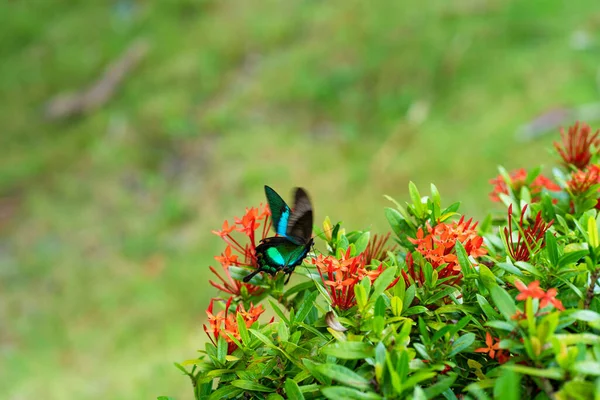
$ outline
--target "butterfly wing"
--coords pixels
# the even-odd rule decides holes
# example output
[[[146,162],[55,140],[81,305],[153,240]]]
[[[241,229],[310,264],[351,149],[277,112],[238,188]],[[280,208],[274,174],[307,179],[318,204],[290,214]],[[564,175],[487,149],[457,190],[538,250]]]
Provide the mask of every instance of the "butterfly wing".
[[[285,236],[287,236],[289,240],[298,245],[305,245],[310,239],[312,235],[313,219],[312,205],[308,196],[305,190],[301,188],[297,188],[295,194],[294,210],[288,217],[287,227]]]
[[[289,220],[291,213],[291,209],[279,195],[270,187],[265,185],[265,194],[268,202],[272,217],[273,221],[273,225],[276,233],[281,236],[287,236],[287,229],[289,225]]]
[[[263,240],[256,249],[257,258],[261,269],[273,275],[278,271],[282,270],[287,273],[291,273],[295,267],[301,263],[308,253],[312,244],[312,241],[304,245],[296,245],[284,237],[271,237]]]

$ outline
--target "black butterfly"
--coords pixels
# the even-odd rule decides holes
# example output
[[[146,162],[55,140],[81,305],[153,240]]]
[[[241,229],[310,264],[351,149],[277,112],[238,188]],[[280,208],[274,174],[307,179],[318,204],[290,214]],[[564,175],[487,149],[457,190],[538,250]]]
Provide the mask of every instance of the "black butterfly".
[[[242,280],[247,283],[258,273],[262,271],[275,275],[279,270],[289,275],[285,283],[288,282],[296,266],[301,264],[313,244],[312,234],[313,218],[312,206],[309,198],[305,190],[301,188],[296,188],[295,195],[295,201],[293,211],[271,187],[265,185],[265,192],[273,220],[274,229],[279,236],[270,237],[262,240],[256,248],[256,255],[258,263],[258,268]]]

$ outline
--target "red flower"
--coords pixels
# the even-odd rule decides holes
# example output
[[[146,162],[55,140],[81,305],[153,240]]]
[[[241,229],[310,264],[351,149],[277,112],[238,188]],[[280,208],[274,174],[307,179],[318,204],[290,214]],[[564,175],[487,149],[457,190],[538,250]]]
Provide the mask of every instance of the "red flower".
[[[483,243],[483,238],[477,234],[476,230],[477,222],[471,226],[472,220],[464,221],[464,215],[458,222],[446,223],[439,223],[432,228],[429,224],[425,225],[429,234],[425,236],[423,228],[419,228],[415,239],[409,238],[412,243],[416,245],[416,250],[424,256],[424,258],[432,264],[433,268],[437,268],[445,264],[447,265],[438,273],[439,278],[445,278],[451,276],[458,277],[451,284],[458,283],[462,277],[460,267],[454,250],[457,241],[461,243],[469,256],[478,257],[487,254],[487,250],[482,247]],[[420,281],[415,275],[413,279],[422,283],[422,278]],[[412,265],[412,256],[410,259]]]
[[[594,164],[589,166],[584,170],[575,171],[571,176],[571,179],[566,183],[570,192],[574,197],[593,196],[598,197],[598,193],[600,190],[590,191],[595,188],[593,187],[600,183],[600,165]],[[600,200],[599,198],[595,207],[596,209],[600,209]]]
[[[385,259],[388,251],[394,251],[397,247],[395,244],[391,246],[386,246],[387,243],[391,234],[389,231],[387,234],[379,236],[375,233],[370,240],[368,245],[365,251],[365,264],[370,265],[373,260],[381,261]]]
[[[532,201],[536,202],[540,200],[540,194],[544,188],[551,191],[561,191],[560,187],[553,182],[548,178],[542,175],[538,175],[528,187],[532,197]],[[493,191],[489,194],[491,200],[498,203],[500,200],[499,194],[502,193],[508,195],[509,191],[508,187],[501,174],[489,181],[494,187]],[[510,173],[510,188],[513,192],[518,193],[522,187],[527,186],[525,180],[526,182],[527,173],[525,169],[518,169]]]
[[[551,304],[557,309],[561,311],[564,311],[565,309],[561,301],[555,298],[555,297],[558,293],[556,288],[550,288],[545,294],[542,298],[541,298],[539,307],[542,309],[548,305],[549,303]]]
[[[554,146],[562,158],[566,165],[572,165],[581,170],[585,168],[590,162],[592,155],[592,144],[595,148],[593,154],[597,154],[600,143],[600,137],[599,139],[600,130],[595,132],[592,136],[590,126],[584,123],[580,125],[578,121],[574,126],[570,127],[566,135],[561,127],[562,146],[559,142],[554,142]]]
[[[255,307],[251,304],[247,312],[241,303],[236,306],[235,313],[229,312],[231,303],[233,299],[231,296],[226,303],[225,310],[220,311],[214,316],[213,311],[214,299],[211,299],[209,306],[206,311],[208,317],[210,328],[203,325],[205,333],[216,347],[219,336],[223,337],[228,344],[228,354],[230,354],[238,347],[227,334],[228,333],[239,340],[240,336],[237,321],[237,314],[241,315],[248,329],[252,324],[257,321],[259,317],[264,311],[263,306]]]
[[[260,227],[262,222],[262,233],[261,238],[264,239],[268,234],[271,224],[269,219],[270,213],[269,208],[265,206],[263,207],[246,209],[245,215],[241,218],[235,218],[235,224],[229,225],[228,221],[224,221],[221,231],[211,231],[222,238],[228,244],[224,251],[221,255],[214,258],[220,263],[223,270],[221,275],[216,269],[211,266],[210,269],[216,276],[220,282],[209,281],[211,285],[218,289],[236,296],[242,295],[242,291],[246,292],[251,295],[260,293],[263,290],[257,286],[241,282],[232,277],[229,270],[230,266],[244,266],[258,268],[255,252],[256,246],[256,230]],[[244,234],[247,238],[247,242],[242,246],[243,241],[236,240],[231,234],[234,230]]]
[[[583,170],[579,170],[573,173],[570,180],[567,182],[567,186],[574,195],[578,195],[586,193],[593,185],[600,183],[599,165],[593,165]]]
[[[496,353],[499,349],[499,339],[495,338],[493,338],[489,332],[486,332],[486,340],[485,340],[487,347],[484,347],[476,349],[475,352],[482,353],[486,353],[488,354],[490,358],[494,359]],[[493,342],[496,341],[496,343]]]
[[[525,286],[521,281],[515,279],[515,285],[520,292],[518,296],[517,294],[516,300],[525,300],[528,298],[536,299],[540,299],[540,303],[539,307],[542,309],[551,304],[558,310],[564,311],[565,309],[561,301],[554,297],[558,294],[557,289],[553,288],[549,289],[547,292],[539,287],[540,282],[536,280],[529,284],[529,286]]]
[[[366,269],[365,256],[365,252],[355,257],[350,257],[350,248],[343,254],[340,260],[332,256],[327,256],[319,255],[311,261],[316,266],[321,278],[323,284],[330,294],[332,300],[333,306],[341,309],[346,310],[356,305],[354,286],[367,275],[372,283],[383,271],[383,266],[381,263],[378,268],[374,270],[370,270]],[[397,283],[398,279],[395,279],[387,288],[393,287]]]
[[[532,282],[527,286],[519,280],[515,280],[515,285],[520,293],[517,295],[516,300],[525,300],[528,298],[538,299],[542,298],[545,294],[544,290],[539,287],[540,282],[536,280]]]
[[[487,353],[490,358],[495,359],[501,364],[502,364],[508,361],[510,357],[508,351],[499,348],[500,340],[497,338],[493,338],[489,332],[486,332],[486,340],[485,340],[487,347],[484,347],[476,349],[475,352],[482,353]]]
[[[509,255],[515,261],[529,261],[531,257],[545,246],[544,239],[545,232],[549,229],[553,222],[545,223],[542,219],[541,212],[538,212],[534,224],[529,226],[525,227],[523,217],[528,206],[526,204],[522,209],[518,227],[518,234],[516,242],[513,240],[512,219],[512,203],[508,209],[508,226],[504,228],[504,233]]]

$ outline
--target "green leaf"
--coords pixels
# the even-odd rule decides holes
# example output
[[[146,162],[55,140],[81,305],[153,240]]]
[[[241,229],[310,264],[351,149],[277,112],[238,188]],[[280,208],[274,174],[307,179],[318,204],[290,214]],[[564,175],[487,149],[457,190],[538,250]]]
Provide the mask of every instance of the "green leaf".
[[[425,300],[424,304],[432,304],[440,300],[457,291],[456,287],[449,286],[434,294],[432,296]]]
[[[247,346],[248,346],[250,342],[250,338],[246,325],[245,321],[241,313],[238,313],[236,317],[238,329],[239,331],[240,337],[243,343]]]
[[[285,392],[287,396],[288,399],[293,400],[304,400],[304,397],[298,385],[293,379],[289,378],[285,380]]]
[[[590,252],[586,249],[587,250],[578,250],[569,252],[565,252],[565,254],[559,259],[558,266],[561,267],[577,262],[586,255]]]
[[[274,392],[275,390],[274,388],[270,388],[256,383],[252,381],[246,380],[234,380],[230,382],[230,384],[235,387],[250,391],[267,392]]]
[[[419,383],[423,381],[428,380],[436,376],[436,372],[417,372],[412,375],[405,381],[403,382],[402,387],[402,391],[403,391],[416,386]]]
[[[322,364],[317,367],[318,371],[322,374],[334,380],[347,386],[350,386],[358,389],[365,390],[369,388],[370,386],[369,380],[358,374],[348,368],[341,365],[335,364]]]
[[[524,277],[525,275],[522,271],[510,262],[501,262],[496,264],[498,267],[506,271],[519,277]]]
[[[390,300],[392,313],[396,316],[400,316],[402,313],[403,304],[401,299],[397,296],[392,296],[391,301]]]
[[[475,333],[468,333],[461,336],[452,344],[452,348],[449,356],[452,357],[471,346],[475,340]]]
[[[158,395],[157,400],[175,400],[175,398],[174,397],[166,396],[159,396]]]
[[[588,234],[589,242],[592,248],[596,248],[600,245],[600,241],[598,233],[598,229],[596,225],[596,221],[594,217],[593,216],[589,216],[587,223],[587,232]]]
[[[539,270],[529,263],[522,261],[519,261],[515,262],[516,267],[517,266],[523,270],[524,270],[537,277],[542,277],[544,276]]]
[[[320,389],[320,385],[318,384],[311,384],[307,385],[299,386],[301,393],[305,393],[318,392]]]
[[[415,184],[411,181],[410,183],[409,181],[409,194],[415,210],[417,217],[423,217],[424,215],[424,207],[418,190]]]
[[[364,286],[359,284],[354,286],[354,289],[356,301],[358,306],[360,310],[364,309],[367,304],[368,299],[366,290],[365,290]]]
[[[500,316],[493,308],[488,302],[486,298],[478,294],[476,294],[477,301],[483,311],[486,315],[488,319],[493,320],[499,319],[501,317]]]
[[[438,380],[438,382],[428,387],[424,390],[427,399],[432,399],[436,398],[441,394],[451,387],[451,386],[456,380],[458,376],[457,374],[452,374],[450,375]],[[438,376],[439,379],[442,376]]]
[[[215,391],[210,395],[209,400],[217,400],[231,398],[235,397],[244,392],[244,390],[240,388],[227,384],[223,384],[225,385]]]
[[[356,342],[348,341],[346,342],[339,342],[333,343],[325,347],[321,351],[325,354],[330,355],[342,359],[363,359],[373,357],[374,353],[374,349],[370,344],[362,342]]]
[[[424,306],[415,306],[409,308],[405,311],[403,313],[404,316],[409,316],[424,313],[428,311],[428,309]]]
[[[440,205],[441,203],[441,197],[439,192],[436,186],[432,183],[430,186],[431,193],[432,195],[432,199],[435,204]]]
[[[479,264],[479,273],[481,281],[486,288],[489,289],[494,286],[497,286],[496,282],[496,278],[494,274],[492,273],[488,267],[483,264]]]
[[[373,284],[373,293],[371,296],[372,299],[377,299],[393,281],[395,279],[396,267],[394,266],[388,266],[377,278]]]
[[[517,323],[498,320],[490,320],[492,321],[488,321],[485,325],[493,328],[510,332],[514,331]]]
[[[552,266],[556,266],[558,264],[559,256],[556,239],[553,233],[548,230],[545,234],[546,252],[548,256],[548,260],[549,260]]]
[[[494,398],[498,399],[509,400],[521,400],[520,387],[520,375],[513,370],[509,369],[503,369],[499,377],[496,381],[494,387]]]
[[[515,314],[517,309],[513,299],[506,291],[497,285],[495,285],[490,288],[490,293],[493,300],[495,304],[506,320],[510,321],[512,316]],[[480,264],[480,269],[482,266]]]
[[[314,283],[312,280],[308,280],[310,281],[303,282],[299,284],[292,287],[286,291],[285,290],[284,297],[286,298],[292,295],[293,294],[306,290],[311,289],[314,287]]]
[[[219,336],[217,343],[217,359],[221,364],[225,363],[227,354],[228,352],[228,345],[225,339],[221,336]]]
[[[588,322],[591,326],[597,329],[600,329],[600,314],[596,312],[589,310],[578,310],[571,313],[569,313],[569,317],[582,321]]]
[[[175,367],[182,371],[185,375],[189,375],[189,373],[186,369],[185,367],[180,364],[176,362],[174,362]]]
[[[406,222],[403,216],[396,210],[392,208],[386,207],[384,210],[385,215],[387,220],[395,234],[399,237],[404,234],[403,226]]]
[[[380,400],[383,398],[373,392],[362,392],[355,389],[345,387],[337,386],[332,387],[326,387],[321,389],[321,393],[327,398],[333,400],[347,399],[352,400]]]
[[[418,327],[421,338],[424,345],[429,345],[431,342],[430,336],[428,330],[427,324],[423,318],[419,317],[418,320]]]
[[[365,251],[369,243],[370,237],[370,232],[363,232],[354,243],[356,247],[356,254],[360,254]]]
[[[583,360],[585,361],[580,361],[574,364],[573,370],[581,374],[585,375],[589,375],[600,376],[600,362],[589,360]]]
[[[504,365],[503,369],[504,368],[511,369],[516,372],[527,375],[545,378],[551,379],[560,380],[564,379],[564,371],[559,368],[555,368],[539,369],[521,365],[513,364],[511,365]]]
[[[307,358],[303,358],[302,363],[306,368],[314,377],[318,381],[327,385],[331,384],[331,379],[326,376],[321,374],[318,369],[318,366],[322,364],[320,364],[312,361]]]
[[[416,292],[416,285],[414,284],[407,288],[406,290],[403,301],[403,311],[407,311],[407,310],[411,305],[414,299]]]
[[[324,287],[320,283],[316,283],[315,281],[315,286],[323,298],[326,300],[327,304],[331,306],[332,304],[332,300],[330,295]]]
[[[284,342],[288,341],[289,337],[289,330],[287,326],[283,321],[279,321],[278,326],[278,332],[279,340],[283,342]],[[238,321],[238,325],[239,327],[239,323]]]
[[[313,308],[315,304],[313,304],[315,300],[318,295],[317,291],[312,292],[307,296],[304,299],[301,303],[298,309],[294,319],[293,323],[303,322],[305,318],[306,318]]]
[[[419,386],[415,386],[414,390],[413,391],[413,400],[428,400],[428,398],[426,394],[423,389]]]
[[[276,393],[272,393],[268,395],[265,400],[286,400],[282,396]]]
[[[256,330],[252,329],[249,329],[249,332],[253,334],[256,337],[262,342],[268,346],[275,347],[275,346],[271,340],[266,336],[260,332]]]
[[[462,269],[464,277],[469,277],[475,274],[475,271],[472,266],[465,249],[461,242],[457,240],[455,244],[455,248],[458,261]]]

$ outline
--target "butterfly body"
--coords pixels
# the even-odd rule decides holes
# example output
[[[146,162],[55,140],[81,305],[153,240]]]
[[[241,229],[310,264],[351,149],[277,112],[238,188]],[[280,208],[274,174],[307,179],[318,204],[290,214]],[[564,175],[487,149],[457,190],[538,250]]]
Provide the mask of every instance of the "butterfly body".
[[[262,270],[274,276],[280,270],[286,273],[291,273],[296,266],[300,265],[312,246],[313,242],[312,238],[303,246],[296,245],[283,237],[272,237],[264,239],[257,247],[256,251],[258,263]]]
[[[263,239],[256,248],[256,254],[258,269],[244,278],[244,282],[248,282],[253,276],[262,271],[274,275],[280,271],[290,275],[294,270],[296,266],[301,264],[313,245],[312,232],[313,219],[312,206],[307,194],[302,188],[297,188],[295,192],[295,201],[293,211],[271,187],[265,185],[265,192],[273,220],[273,226],[278,236]]]

